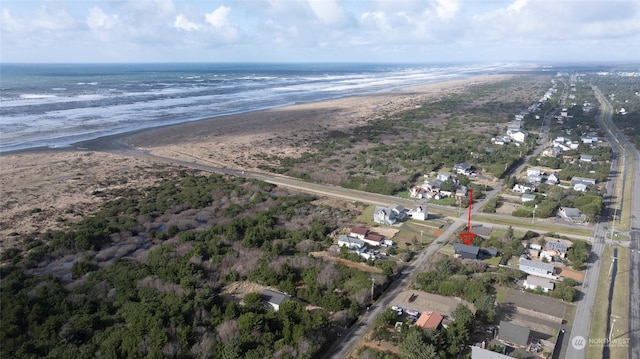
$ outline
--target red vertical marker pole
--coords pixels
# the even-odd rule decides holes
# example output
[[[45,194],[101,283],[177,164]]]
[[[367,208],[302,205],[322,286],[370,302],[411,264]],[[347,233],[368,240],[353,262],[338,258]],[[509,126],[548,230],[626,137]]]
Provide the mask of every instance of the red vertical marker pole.
[[[470,245],[471,242],[475,239],[476,235],[476,234],[470,232],[471,226],[471,215],[472,211],[473,195],[473,189],[469,189],[469,202],[468,215],[467,232],[460,233],[460,236],[465,245]]]

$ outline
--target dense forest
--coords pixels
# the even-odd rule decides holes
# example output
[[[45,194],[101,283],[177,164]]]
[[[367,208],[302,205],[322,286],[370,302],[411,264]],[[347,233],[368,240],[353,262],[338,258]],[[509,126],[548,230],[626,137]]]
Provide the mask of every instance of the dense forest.
[[[180,178],[140,191],[94,193],[106,199],[99,213],[68,226],[68,230],[34,234],[24,239],[25,246],[4,251],[2,257],[0,352],[1,357],[36,357],[69,358],[93,357],[296,358],[314,358],[335,339],[334,326],[349,325],[371,300],[372,274],[308,255],[312,251],[324,248],[332,242],[327,235],[343,221],[353,218],[354,212],[316,205],[313,197],[284,191],[266,183],[217,175],[203,176],[185,174]],[[279,311],[267,310],[259,292],[251,292],[240,298],[230,298],[224,294],[225,286],[245,281],[291,294],[292,300],[283,303]],[[68,275],[47,274],[47,268],[61,259],[70,257]],[[376,285],[375,297],[389,284],[389,277],[384,274],[373,274]]]

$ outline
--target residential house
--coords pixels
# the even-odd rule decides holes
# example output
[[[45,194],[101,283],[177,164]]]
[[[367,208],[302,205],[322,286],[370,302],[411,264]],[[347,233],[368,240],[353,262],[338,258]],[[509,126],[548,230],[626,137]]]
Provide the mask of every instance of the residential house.
[[[266,301],[275,311],[278,311],[280,306],[291,298],[291,296],[287,294],[274,291],[268,289],[264,289],[262,293],[262,299]]]
[[[521,193],[532,192],[536,189],[535,188],[533,185],[527,184],[515,184],[512,190],[514,191],[512,192]]]
[[[559,146],[553,146],[553,147],[545,149],[542,153],[542,156],[549,157],[557,157],[561,155],[562,153],[562,148]]]
[[[559,176],[557,172],[552,172],[547,178],[546,183],[550,184],[551,185],[557,185],[559,182],[560,181]]]
[[[436,178],[437,179],[443,182],[444,182],[448,180],[452,180],[454,179],[453,175],[449,172],[439,172]]]
[[[558,241],[550,241],[552,242],[547,242],[545,246],[545,250],[551,257],[565,258],[568,251],[568,247],[565,243]]]
[[[404,207],[403,206],[398,204],[395,204],[389,207],[391,211],[392,216],[393,218],[394,216],[397,221],[401,221],[405,219],[408,215],[409,210]]]
[[[427,198],[427,189],[424,188],[420,186],[413,186],[409,191],[409,195],[411,198],[422,199]]]
[[[598,136],[587,135],[589,136],[584,136],[580,138],[582,142],[582,143],[586,144],[593,145],[597,144],[599,139]]]
[[[539,287],[545,293],[554,289],[554,283],[549,280],[549,279],[531,275],[528,275],[526,279],[523,283],[523,285],[526,289],[535,290]]]
[[[467,163],[456,163],[458,164],[454,164],[453,169],[457,174],[471,175],[473,172],[473,166]]]
[[[476,246],[471,245],[467,245],[457,242],[459,243],[454,243],[454,252],[456,258],[469,259],[481,259],[480,248]]]
[[[519,270],[529,274],[546,278],[552,279],[556,279],[558,278],[555,273],[555,269],[552,264],[535,261],[520,257],[519,260]]]
[[[582,192],[586,192],[588,190],[588,186],[586,184],[582,183],[576,183],[573,187],[574,190],[577,191]]]
[[[455,196],[459,198],[466,197],[467,193],[467,188],[466,186],[458,185],[457,187],[456,185]]]
[[[376,206],[374,212],[374,222],[377,223],[391,225],[395,224],[395,219],[392,214],[392,212],[388,207]]]
[[[514,324],[510,322],[500,321],[498,339],[500,341],[511,346],[522,348],[527,348],[529,344],[530,338],[530,329],[526,327]]]
[[[526,194],[522,194],[521,199],[522,203],[530,202],[531,201],[535,201],[536,199],[536,198],[535,194],[531,194],[525,193]]]
[[[508,129],[507,131],[507,135],[514,141],[519,143],[523,143],[525,140],[528,134],[528,132],[523,130],[517,129]]]
[[[527,168],[527,177],[534,176],[539,176],[544,174],[544,171],[540,170],[542,169],[534,168]]]
[[[489,350],[476,346],[472,346],[471,349],[471,359],[513,359],[513,357]]]
[[[443,320],[443,316],[433,311],[426,311],[421,313],[420,317],[417,320],[415,324],[416,325],[424,329],[440,329]]]
[[[374,222],[381,224],[392,225],[400,221],[404,220],[407,216],[409,211],[402,206],[398,204],[394,204],[394,205],[387,207],[376,206],[374,213]]]
[[[581,221],[585,219],[585,214],[581,213],[579,209],[575,208],[565,207],[560,207],[559,211],[558,209],[558,213],[561,217],[574,221]]]
[[[358,238],[346,235],[340,235],[338,238],[338,246],[341,247],[346,247],[349,249],[359,249],[365,246],[365,242],[362,240]]]
[[[585,154],[581,154],[579,158],[579,162],[590,163],[594,162],[594,156],[592,155]]]
[[[428,210],[426,205],[418,205],[413,208],[409,213],[411,217],[411,218],[419,220],[426,220],[428,217]]]
[[[374,246],[380,246],[384,238],[383,236],[373,233],[369,232],[363,240],[365,243]]]
[[[591,178],[579,177],[576,176],[571,179],[571,185],[573,186],[578,183],[582,183],[588,185],[594,185],[596,184],[596,180]]]
[[[530,175],[532,176],[528,176],[528,181],[532,183],[533,184],[538,184],[542,182],[544,178],[542,175]]]
[[[480,248],[480,254],[483,256],[493,257],[497,257],[498,255],[498,251],[496,248],[490,247],[488,248]]]
[[[361,240],[365,238],[369,232],[367,228],[359,226],[355,226],[351,228],[349,236],[357,238]]]

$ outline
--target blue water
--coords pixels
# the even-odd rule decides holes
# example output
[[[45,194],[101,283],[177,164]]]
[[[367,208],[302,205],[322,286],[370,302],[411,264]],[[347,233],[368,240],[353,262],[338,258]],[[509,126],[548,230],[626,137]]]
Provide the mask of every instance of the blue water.
[[[507,64],[473,65],[320,64],[0,64],[0,152],[46,146],[51,147],[64,147],[80,141],[128,131],[299,103],[370,93],[387,91],[398,88],[483,74],[498,73],[515,67]]]

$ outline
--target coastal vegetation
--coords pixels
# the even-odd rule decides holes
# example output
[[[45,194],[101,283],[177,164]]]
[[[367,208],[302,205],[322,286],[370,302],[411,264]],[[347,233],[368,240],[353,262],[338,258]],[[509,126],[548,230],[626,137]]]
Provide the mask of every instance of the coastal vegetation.
[[[503,132],[505,124],[511,120],[513,115],[537,100],[550,84],[550,76],[523,76],[491,84],[475,85],[465,92],[444,95],[437,101],[422,103],[398,113],[383,115],[349,131],[328,130],[325,137],[318,139],[312,146],[312,150],[303,153],[296,157],[270,156],[266,158],[271,165],[263,165],[261,169],[297,177],[311,181],[332,184],[375,193],[392,194],[407,190],[420,177],[433,171],[448,171],[455,163],[468,162],[485,174],[501,178],[529,151],[534,148],[537,137],[532,133],[523,147],[493,145],[490,140]],[[476,192],[480,197],[482,188],[478,187]],[[507,96],[510,100],[504,101]]]
[[[327,235],[356,213],[314,204],[315,198],[285,191],[267,183],[218,175],[202,176],[185,173],[182,178],[172,179],[147,189],[95,193],[106,200],[100,211],[64,230],[32,234],[23,248],[13,248],[3,252],[1,295],[2,326],[0,332],[2,357],[85,357],[166,356],[240,358],[289,357],[313,357],[336,338],[332,327],[348,325],[390,283],[391,267],[382,274],[373,274],[340,264],[309,256],[309,252],[326,247],[331,242]],[[225,292],[227,285],[240,282],[254,283],[260,288],[272,288],[289,294],[295,299],[284,303],[277,312],[265,308],[259,292],[251,292],[233,301]],[[47,272],[57,263],[68,268],[63,274]],[[372,275],[377,287],[371,291]]]

